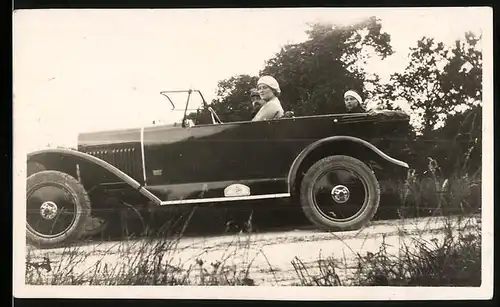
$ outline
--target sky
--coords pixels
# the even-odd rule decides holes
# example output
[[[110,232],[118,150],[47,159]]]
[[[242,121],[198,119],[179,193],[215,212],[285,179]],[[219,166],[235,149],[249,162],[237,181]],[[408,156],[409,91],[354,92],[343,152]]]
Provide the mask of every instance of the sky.
[[[492,22],[484,18],[484,12],[479,8],[383,9],[322,9],[283,9],[125,10],[45,10],[15,11],[13,18],[13,83],[14,139],[22,140],[30,150],[51,146],[75,146],[79,132],[113,129],[151,125],[153,120],[168,122],[180,114],[171,112],[169,103],[159,91],[194,88],[200,89],[209,102],[214,96],[218,81],[239,74],[257,75],[266,62],[286,44],[305,41],[307,23],[319,21],[348,24],[373,15],[382,19],[382,31],[389,33],[395,54],[384,61],[376,60],[369,62],[367,69],[378,74],[385,80],[392,73],[403,70],[407,63],[408,50],[424,35],[449,44],[462,37],[467,30],[479,33]]]

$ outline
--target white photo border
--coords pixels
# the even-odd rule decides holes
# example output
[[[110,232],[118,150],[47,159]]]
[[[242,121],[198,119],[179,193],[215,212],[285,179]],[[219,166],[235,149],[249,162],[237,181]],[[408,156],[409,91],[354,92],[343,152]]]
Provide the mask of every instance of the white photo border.
[[[482,188],[482,282],[481,287],[309,287],[243,286],[239,287],[171,286],[33,286],[25,285],[25,254],[26,250],[25,233],[25,216],[26,162],[26,140],[30,139],[23,130],[23,124],[16,119],[16,111],[18,107],[14,98],[13,105],[13,249],[13,296],[19,298],[135,298],[162,299],[233,299],[256,300],[380,300],[437,300],[490,299],[493,295],[494,200],[494,182],[493,178],[494,162],[493,142],[494,138],[493,105],[494,100],[493,89],[493,10],[489,7],[477,7],[473,9],[484,16],[483,49],[483,99]],[[13,56],[15,57],[15,44],[18,33],[13,32]],[[387,11],[393,8],[382,8]]]

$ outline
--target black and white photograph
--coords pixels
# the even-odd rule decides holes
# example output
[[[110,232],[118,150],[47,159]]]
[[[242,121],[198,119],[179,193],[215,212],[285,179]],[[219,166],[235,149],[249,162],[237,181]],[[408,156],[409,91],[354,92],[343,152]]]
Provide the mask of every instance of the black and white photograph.
[[[41,298],[131,298],[300,300],[489,299],[493,294],[493,10],[489,7],[369,8],[99,9],[18,10],[13,12],[13,186],[14,296]]]

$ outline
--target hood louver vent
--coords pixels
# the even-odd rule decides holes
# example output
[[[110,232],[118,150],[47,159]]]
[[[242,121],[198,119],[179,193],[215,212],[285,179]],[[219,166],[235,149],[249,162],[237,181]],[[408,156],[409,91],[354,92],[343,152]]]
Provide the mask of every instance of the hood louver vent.
[[[136,179],[140,178],[141,172],[141,166],[139,162],[138,164],[139,159],[138,152],[135,148],[123,148],[119,149],[111,149],[89,150],[85,152],[103,160],[107,162],[116,167],[128,175]]]

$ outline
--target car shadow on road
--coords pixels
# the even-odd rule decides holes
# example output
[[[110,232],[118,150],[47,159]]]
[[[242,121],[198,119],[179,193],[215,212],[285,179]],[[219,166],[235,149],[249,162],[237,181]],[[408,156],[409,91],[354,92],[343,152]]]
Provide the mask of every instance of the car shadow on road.
[[[194,207],[186,207],[164,208],[150,212],[143,213],[140,218],[136,216],[130,216],[125,220],[117,220],[110,224],[104,232],[93,237],[93,239],[105,241],[110,240],[114,241],[129,238],[139,238],[148,236],[165,237],[182,235],[182,237],[208,237],[232,235],[242,232],[247,233],[263,233],[284,232],[296,230],[320,231],[306,219],[300,207],[283,200],[271,201],[265,200],[251,202],[209,205]],[[395,217],[388,215],[384,210],[375,219],[390,219]]]

